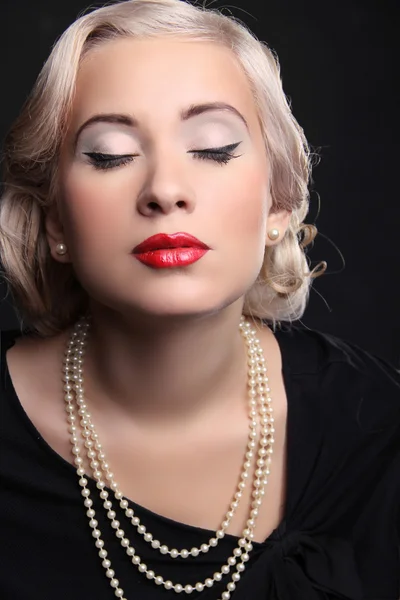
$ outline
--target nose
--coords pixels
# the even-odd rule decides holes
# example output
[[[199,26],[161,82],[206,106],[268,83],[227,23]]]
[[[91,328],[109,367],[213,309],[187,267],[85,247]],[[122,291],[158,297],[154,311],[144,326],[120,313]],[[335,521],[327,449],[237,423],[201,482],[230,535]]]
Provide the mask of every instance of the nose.
[[[188,178],[188,165],[181,164],[179,158],[172,160],[170,156],[169,158],[159,159],[150,166],[148,172],[145,183],[138,198],[137,204],[137,208],[140,214],[150,217],[162,214],[166,215],[178,210],[189,213],[193,212],[195,205],[195,196],[193,188],[190,186]]]

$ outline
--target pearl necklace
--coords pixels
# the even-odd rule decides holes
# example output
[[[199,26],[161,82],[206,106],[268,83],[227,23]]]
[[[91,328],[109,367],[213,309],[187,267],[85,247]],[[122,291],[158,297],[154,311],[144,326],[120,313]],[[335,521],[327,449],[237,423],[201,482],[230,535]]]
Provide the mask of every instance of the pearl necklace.
[[[91,418],[84,394],[83,360],[90,324],[88,318],[82,318],[75,324],[66,348],[63,366],[63,375],[66,407],[71,437],[72,451],[86,511],[96,547],[107,577],[116,597],[126,599],[113,569],[98,528],[81,454],[86,453],[99,494],[117,538],[134,566],[155,584],[178,593],[200,592],[211,587],[236,567],[220,600],[228,600],[235,589],[249,559],[256,522],[265,492],[273,448],[274,420],[264,356],[256,332],[242,315],[239,328],[247,347],[249,411],[249,433],[246,453],[238,487],[220,528],[208,542],[191,549],[170,549],[146,530],[122,493],[111,471]],[[208,552],[211,547],[216,547],[223,537],[238,507],[249,476],[249,471],[257,446],[257,416],[259,412],[261,435],[259,441],[251,505],[247,522],[237,546],[227,561],[214,576],[192,586],[166,580],[147,567],[135,551],[116,517],[103,476],[108,482],[115,499],[127,518],[153,549],[172,558],[186,558]]]

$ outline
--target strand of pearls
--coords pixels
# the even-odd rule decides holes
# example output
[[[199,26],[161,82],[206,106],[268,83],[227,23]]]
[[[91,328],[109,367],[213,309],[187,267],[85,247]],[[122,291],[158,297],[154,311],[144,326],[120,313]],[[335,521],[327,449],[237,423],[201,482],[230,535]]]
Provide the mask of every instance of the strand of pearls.
[[[99,489],[104,490],[105,484],[102,479],[102,473],[96,460],[100,463],[101,468],[110,487],[114,492],[115,499],[117,500],[132,524],[147,543],[151,544],[152,548],[156,549],[162,554],[168,554],[173,558],[181,557],[185,559],[191,556],[195,557],[202,553],[208,552],[211,547],[216,547],[225,534],[228,527],[237,510],[249,477],[249,470],[251,466],[251,460],[254,456],[257,434],[257,418],[256,404],[253,396],[249,404],[249,433],[246,453],[239,484],[220,528],[213,537],[199,547],[194,547],[190,549],[169,549],[167,545],[163,544],[150,533],[135,514],[133,509],[128,507],[128,501],[123,498],[118,485],[114,479],[103,451],[99,446],[97,436],[93,437],[94,429],[86,403],[82,405],[83,396],[79,401],[86,411],[85,416],[89,423],[90,432],[85,431],[84,436],[86,440],[85,446],[90,452],[88,457],[91,466],[94,471],[93,475],[98,482]],[[108,494],[105,490],[101,496],[105,501],[104,506],[107,510],[111,519],[116,517],[112,510],[112,505],[108,498]],[[84,388],[81,384],[81,396]],[[116,522],[114,519],[114,527]]]
[[[249,412],[250,421],[248,445],[238,487],[221,527],[207,544],[187,550],[170,549],[148,532],[128,504],[114,479],[91,418],[84,396],[83,362],[89,326],[89,321],[83,318],[75,325],[65,353],[63,373],[66,406],[73,454],[85,507],[94,539],[107,576],[116,597],[126,599],[113,570],[98,527],[83,464],[82,451],[86,453],[99,493],[116,536],[134,565],[157,585],[163,585],[165,589],[189,594],[195,591],[200,592],[212,586],[230,572],[232,567],[237,566],[220,600],[229,599],[249,559],[256,522],[268,479],[274,440],[273,435],[274,431],[270,391],[263,352],[254,330],[242,317],[239,327],[247,346],[248,362]],[[156,574],[143,563],[120,526],[105,484],[103,472],[116,500],[138,532],[156,550],[173,558],[195,556],[216,546],[225,533],[242,497],[257,444],[257,403],[259,409],[261,432],[255,474],[253,496],[248,520],[236,547],[226,563],[210,578],[193,586],[174,583]],[[79,432],[84,441],[79,441]]]

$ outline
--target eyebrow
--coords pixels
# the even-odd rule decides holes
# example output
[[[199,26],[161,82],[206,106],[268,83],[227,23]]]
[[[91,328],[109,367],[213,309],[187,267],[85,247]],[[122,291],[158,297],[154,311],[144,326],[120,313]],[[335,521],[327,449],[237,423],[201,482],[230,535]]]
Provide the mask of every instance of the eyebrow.
[[[243,115],[236,108],[229,104],[221,102],[208,102],[210,103],[193,104],[180,112],[180,120],[184,122],[194,117],[207,112],[214,111],[227,111],[239,117],[245,125],[248,130],[249,128],[248,123]],[[74,138],[74,145],[75,147],[81,132],[90,125],[97,122],[120,124],[135,128],[139,128],[139,121],[134,117],[127,114],[111,113],[95,114],[84,122],[77,131]]]

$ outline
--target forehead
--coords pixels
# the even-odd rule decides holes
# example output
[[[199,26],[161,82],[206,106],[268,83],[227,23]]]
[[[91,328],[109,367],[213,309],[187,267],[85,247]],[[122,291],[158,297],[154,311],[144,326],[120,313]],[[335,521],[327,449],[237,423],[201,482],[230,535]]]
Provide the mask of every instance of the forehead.
[[[93,112],[119,111],[124,112],[132,110],[140,117],[151,113],[154,119],[157,114],[161,120],[169,117],[183,106],[201,102],[221,101],[233,104],[237,109],[246,113],[246,118],[255,125],[257,120],[254,101],[246,75],[233,53],[227,48],[215,43],[159,38],[148,40],[137,40],[125,38],[106,42],[89,52],[79,69],[74,104],[74,118],[80,120],[86,118]]]

